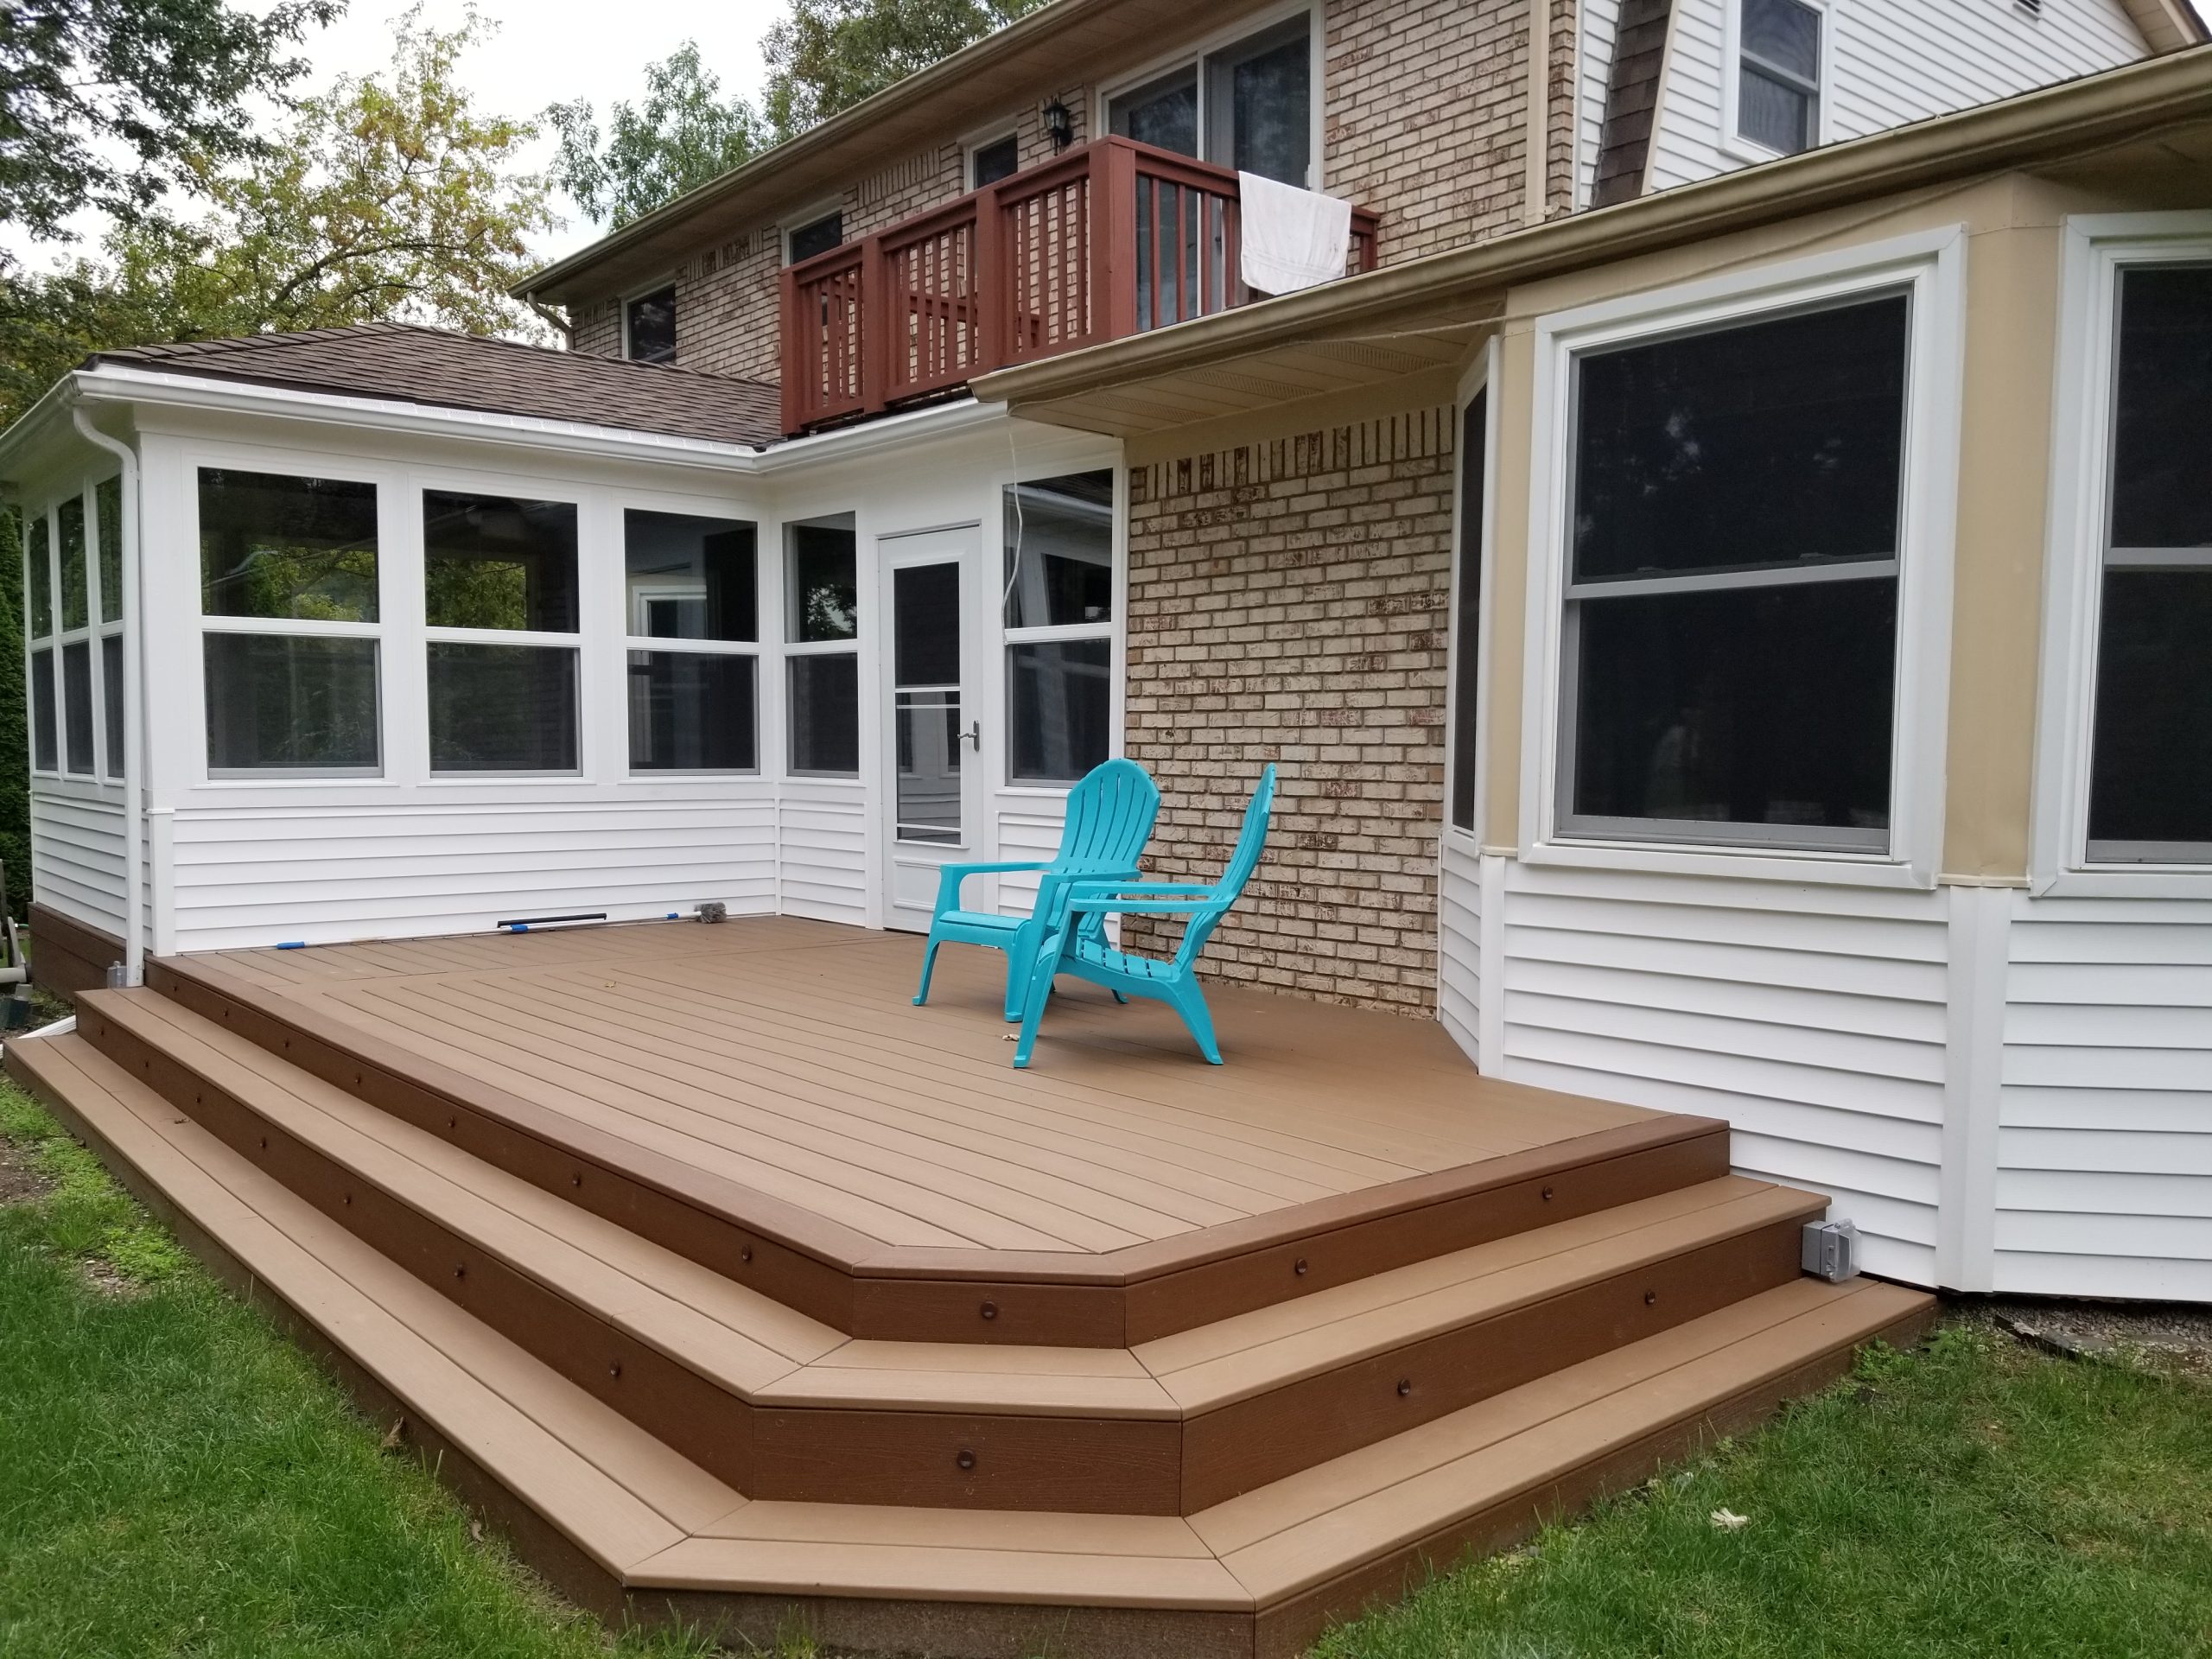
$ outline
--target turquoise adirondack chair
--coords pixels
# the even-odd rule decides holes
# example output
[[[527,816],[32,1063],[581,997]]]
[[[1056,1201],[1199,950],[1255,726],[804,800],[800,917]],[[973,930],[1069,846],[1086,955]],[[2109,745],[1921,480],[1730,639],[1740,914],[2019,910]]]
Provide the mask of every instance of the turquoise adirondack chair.
[[[1080,880],[1137,876],[1138,861],[1156,818],[1160,791],[1142,766],[1118,757],[1101,764],[1076,784],[1067,797],[1062,838],[1057,856],[1049,862],[957,863],[944,867],[914,1005],[925,1004],[938,950],[946,942],[969,943],[1004,950],[1010,957],[1003,1012],[1009,1023],[1021,1018],[1023,999],[1046,928],[1068,884]],[[1029,918],[1019,918],[960,908],[961,886],[973,875],[1018,872],[1041,872],[1036,903]],[[1086,918],[1086,927],[1103,935],[1103,918]]]
[[[1095,880],[1071,882],[1063,891],[1052,932],[1042,944],[1028,984],[1014,1066],[1027,1068],[1056,975],[1068,974],[1105,987],[1121,1001],[1137,995],[1166,1002],[1180,1016],[1208,1063],[1222,1064],[1211,1014],[1196,975],[1196,963],[1211,934],[1244,889],[1262,857],[1275,789],[1276,768],[1266,766],[1247,810],[1238,841],[1222,877],[1211,886]],[[1173,959],[1162,960],[1112,949],[1106,942],[1102,920],[1108,914],[1182,915],[1187,918],[1180,945]]]

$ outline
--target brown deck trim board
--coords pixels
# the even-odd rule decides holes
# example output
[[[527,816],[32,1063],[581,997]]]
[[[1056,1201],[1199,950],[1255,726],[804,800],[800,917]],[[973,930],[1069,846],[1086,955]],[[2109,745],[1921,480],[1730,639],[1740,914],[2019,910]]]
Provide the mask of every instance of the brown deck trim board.
[[[105,985],[107,965],[126,959],[124,940],[35,902],[28,908],[27,919],[31,936],[31,977],[39,987],[73,1000],[78,993]]]

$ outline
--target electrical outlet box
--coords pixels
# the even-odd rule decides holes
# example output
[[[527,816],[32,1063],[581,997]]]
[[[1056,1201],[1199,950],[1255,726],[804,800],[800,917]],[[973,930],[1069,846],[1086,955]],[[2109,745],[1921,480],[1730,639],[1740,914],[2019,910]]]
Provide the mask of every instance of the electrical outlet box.
[[[1847,1218],[1806,1224],[1802,1233],[1801,1266],[1805,1273],[1834,1283],[1859,1274],[1859,1237],[1853,1223]]]

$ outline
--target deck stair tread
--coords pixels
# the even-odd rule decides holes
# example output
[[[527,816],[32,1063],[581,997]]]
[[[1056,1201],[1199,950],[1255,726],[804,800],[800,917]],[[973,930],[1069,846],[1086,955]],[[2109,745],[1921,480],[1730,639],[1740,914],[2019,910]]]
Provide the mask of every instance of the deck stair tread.
[[[1243,1611],[1271,1606],[1529,1492],[1593,1454],[1635,1445],[1908,1319],[1927,1297],[1872,1281],[1795,1281],[1184,1518],[934,1510],[744,1500],[418,1281],[201,1128],[77,1036],[37,1039],[35,1067],[94,1135],[232,1257],[401,1401],[630,1587]]]
[[[89,996],[87,1017],[130,1030],[325,1156],[587,1311],[740,1397],[768,1405],[1168,1420],[1193,1415],[1567,1293],[1586,1284],[1820,1210],[1817,1196],[1727,1176],[1436,1257],[1122,1351],[855,1340],[365,1103],[232,1031],[150,991]]]

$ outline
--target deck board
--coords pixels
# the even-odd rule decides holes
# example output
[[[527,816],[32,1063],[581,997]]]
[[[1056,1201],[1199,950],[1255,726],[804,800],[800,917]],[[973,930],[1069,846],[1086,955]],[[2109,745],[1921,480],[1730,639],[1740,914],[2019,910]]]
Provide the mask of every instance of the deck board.
[[[310,1008],[487,1085],[517,1092],[581,1125],[702,1168],[839,1223],[885,1246],[1071,1257],[1109,1254],[1643,1122],[1654,1113],[1482,1080],[1433,1024],[1221,987],[1211,988],[1228,1065],[1205,1066],[1167,1011],[1071,987],[1055,1001],[1033,1071],[1015,1073],[999,1014],[1004,958],[955,946],[942,957],[930,1007],[910,1005],[920,941],[820,923],[762,917],[717,925],[652,925],[272,950],[232,950],[200,957],[280,1001]]]

